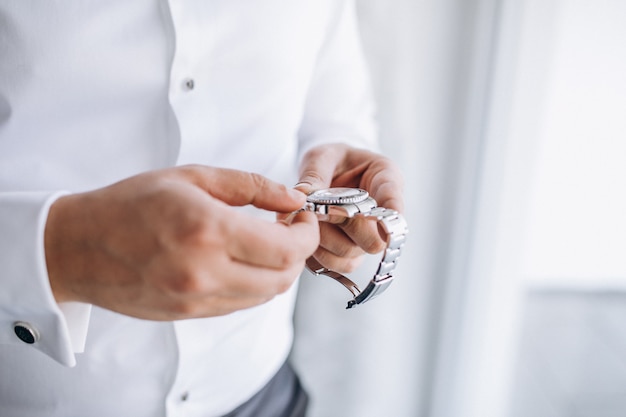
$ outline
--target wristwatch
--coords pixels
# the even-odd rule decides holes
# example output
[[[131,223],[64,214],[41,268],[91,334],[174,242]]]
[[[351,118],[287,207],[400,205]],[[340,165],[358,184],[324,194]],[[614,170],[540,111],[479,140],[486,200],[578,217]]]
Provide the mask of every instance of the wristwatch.
[[[346,287],[355,297],[349,301],[346,308],[349,309],[373,299],[385,291],[393,280],[393,274],[408,232],[407,224],[403,216],[397,211],[377,206],[377,202],[365,190],[356,188],[329,188],[315,191],[308,195],[306,204],[301,210],[314,212],[320,221],[329,221],[335,218],[350,218],[359,217],[377,221],[386,238],[386,247],[375,273],[365,289],[361,290],[352,280],[338,272],[329,269],[323,266],[311,256],[307,261],[306,268],[316,275],[324,275],[334,279]]]

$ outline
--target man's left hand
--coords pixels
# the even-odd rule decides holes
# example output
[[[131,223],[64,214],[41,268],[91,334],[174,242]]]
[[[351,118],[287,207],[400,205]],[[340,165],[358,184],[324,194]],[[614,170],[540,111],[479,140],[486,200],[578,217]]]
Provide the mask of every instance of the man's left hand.
[[[306,153],[301,164],[299,180],[295,188],[307,194],[317,190],[332,187],[351,187],[365,189],[377,202],[379,206],[402,212],[404,208],[402,193],[402,177],[398,168],[391,160],[379,154],[341,144],[329,144],[316,147]],[[345,273],[353,271],[360,263],[365,253],[378,253],[384,249],[385,243],[379,234],[377,226],[374,222],[358,218],[352,218],[338,223],[320,222],[320,230],[321,238],[320,245],[313,255],[321,264],[330,269]]]

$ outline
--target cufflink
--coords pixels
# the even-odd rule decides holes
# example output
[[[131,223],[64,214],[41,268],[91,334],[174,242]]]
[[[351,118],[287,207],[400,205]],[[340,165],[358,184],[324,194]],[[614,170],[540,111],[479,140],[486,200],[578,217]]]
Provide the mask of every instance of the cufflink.
[[[28,323],[24,322],[14,322],[13,325],[14,331],[17,337],[23,342],[27,344],[33,344],[39,340],[39,334],[37,330],[33,326]]]

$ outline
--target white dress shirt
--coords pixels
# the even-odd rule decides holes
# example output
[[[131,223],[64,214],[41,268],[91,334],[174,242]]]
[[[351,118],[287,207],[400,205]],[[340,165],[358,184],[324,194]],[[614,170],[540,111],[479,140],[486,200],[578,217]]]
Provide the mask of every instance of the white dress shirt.
[[[50,289],[45,264],[43,233],[49,206],[62,194],[98,188],[143,171],[181,164],[196,163],[257,172],[288,185],[295,184],[298,159],[310,146],[340,141],[359,146],[373,146],[372,102],[359,45],[353,0],[113,0],[62,2],[22,0],[0,3],[0,416],[57,416],[220,416],[247,400],[269,380],[286,359],[292,343],[292,316],[295,288],[263,305],[218,318],[165,322],[139,320],[80,303],[56,303]],[[36,342],[28,345],[15,334],[16,322],[36,335]]]

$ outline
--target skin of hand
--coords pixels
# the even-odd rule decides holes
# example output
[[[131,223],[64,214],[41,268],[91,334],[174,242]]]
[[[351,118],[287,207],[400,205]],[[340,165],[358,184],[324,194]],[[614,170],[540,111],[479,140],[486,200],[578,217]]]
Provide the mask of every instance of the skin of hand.
[[[76,301],[89,303],[130,316],[153,320],[171,320],[222,315],[264,303],[288,289],[301,271],[305,261],[319,245],[318,221],[312,213],[301,213],[289,224],[258,219],[233,208],[250,204],[258,208],[281,213],[297,210],[305,203],[305,195],[259,175],[239,171],[199,166],[185,166],[140,174],[101,189],[61,197],[50,207],[44,241],[49,280],[57,302]]]
[[[313,148],[304,155],[300,168],[300,179],[295,188],[307,194],[320,189],[332,187],[353,187],[365,189],[377,202],[379,206],[403,212],[404,204],[402,195],[403,181],[398,167],[387,158],[379,154],[341,144],[327,144]],[[361,262],[365,253],[378,253],[384,249],[385,243],[380,234],[376,222],[369,220],[354,218],[339,220],[335,223],[327,222],[320,222],[320,245],[312,256],[329,269],[345,273],[353,271]]]

